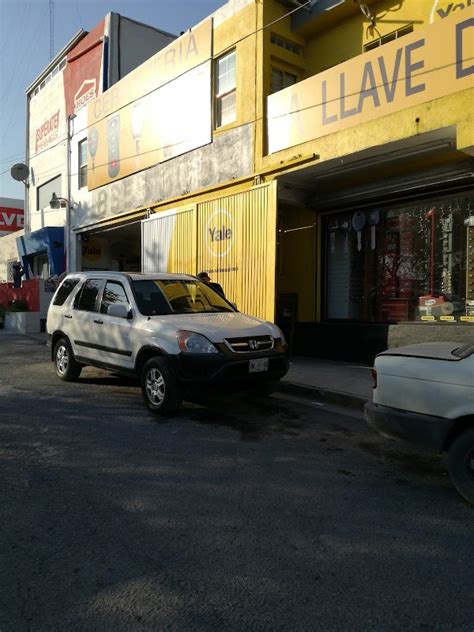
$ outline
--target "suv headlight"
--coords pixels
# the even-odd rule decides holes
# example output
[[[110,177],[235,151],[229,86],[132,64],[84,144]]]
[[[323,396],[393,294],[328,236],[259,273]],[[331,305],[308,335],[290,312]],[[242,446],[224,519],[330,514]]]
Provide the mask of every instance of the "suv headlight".
[[[287,342],[283,333],[281,329],[279,329],[280,338],[282,346],[285,347],[287,346]]]
[[[214,345],[203,335],[193,332],[181,330],[177,332],[178,345],[181,351],[187,353],[218,353],[218,351]]]

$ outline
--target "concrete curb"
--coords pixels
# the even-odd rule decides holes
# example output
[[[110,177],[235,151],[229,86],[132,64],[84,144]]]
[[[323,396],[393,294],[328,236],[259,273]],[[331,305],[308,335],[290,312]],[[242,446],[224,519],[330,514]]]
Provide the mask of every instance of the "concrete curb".
[[[357,409],[362,411],[368,399],[358,395],[326,389],[319,387],[306,385],[294,382],[286,381],[280,381],[278,388],[278,392],[296,395],[346,407]]]

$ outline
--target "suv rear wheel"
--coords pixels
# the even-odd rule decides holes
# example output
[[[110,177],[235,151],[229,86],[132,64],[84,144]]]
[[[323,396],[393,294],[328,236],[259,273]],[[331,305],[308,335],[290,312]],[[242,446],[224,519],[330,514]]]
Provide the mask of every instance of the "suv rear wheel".
[[[59,378],[65,381],[73,381],[77,379],[81,373],[82,367],[80,364],[75,361],[70,344],[66,338],[63,337],[59,339],[54,348],[54,363],[56,374]]]
[[[144,364],[141,375],[141,385],[143,397],[146,405],[153,413],[166,415],[174,413],[180,406],[182,402],[182,390],[166,359],[162,357],[153,357]]]
[[[470,503],[474,503],[474,428],[470,428],[461,433],[452,444],[449,450],[448,463],[449,474],[453,484],[461,495]]]

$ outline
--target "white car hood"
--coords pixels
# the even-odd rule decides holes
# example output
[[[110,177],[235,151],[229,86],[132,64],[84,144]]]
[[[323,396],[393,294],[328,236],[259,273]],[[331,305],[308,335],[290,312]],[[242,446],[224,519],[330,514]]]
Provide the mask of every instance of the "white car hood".
[[[276,326],[271,323],[237,312],[230,313],[175,314],[169,316],[151,317],[152,322],[156,317],[165,326],[172,323],[172,327],[177,330],[180,329],[195,332],[204,335],[212,342],[218,343],[223,341],[226,338],[236,338],[254,336],[271,335],[274,337],[279,337],[280,333]],[[167,318],[171,319],[167,322]]]

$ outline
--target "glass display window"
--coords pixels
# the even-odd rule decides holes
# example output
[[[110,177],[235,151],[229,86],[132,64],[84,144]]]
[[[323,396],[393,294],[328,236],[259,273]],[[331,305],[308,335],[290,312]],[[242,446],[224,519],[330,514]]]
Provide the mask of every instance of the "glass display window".
[[[394,206],[360,207],[349,212],[333,213],[324,216],[323,225],[325,248],[325,317],[329,320],[340,319],[370,322],[427,321],[454,322],[474,322],[474,194],[470,192],[448,197],[441,197]]]

